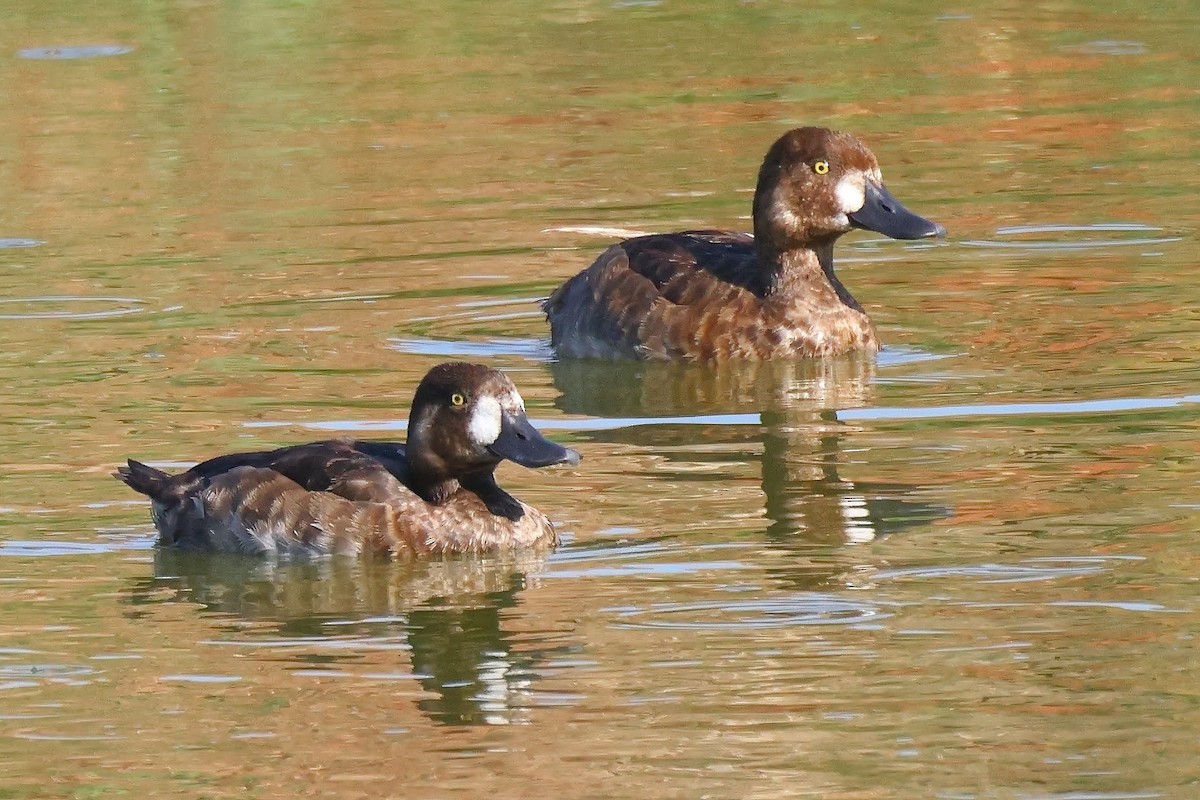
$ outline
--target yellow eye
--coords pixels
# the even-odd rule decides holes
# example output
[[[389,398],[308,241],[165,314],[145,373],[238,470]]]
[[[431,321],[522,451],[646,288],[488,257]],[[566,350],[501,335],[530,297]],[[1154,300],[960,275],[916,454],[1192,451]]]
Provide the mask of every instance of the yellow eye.
[[[466,402],[465,396],[461,393],[456,392],[452,394],[450,399],[453,406],[458,407],[463,406]]]
[[[829,163],[824,160],[819,160],[813,163],[812,168],[814,172],[820,175],[826,175],[829,171]]]

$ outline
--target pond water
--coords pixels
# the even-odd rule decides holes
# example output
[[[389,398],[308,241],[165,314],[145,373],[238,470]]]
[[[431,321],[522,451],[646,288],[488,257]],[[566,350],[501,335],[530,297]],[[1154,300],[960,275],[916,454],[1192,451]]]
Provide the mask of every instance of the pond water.
[[[7,2],[0,54],[7,103],[1,106],[0,317],[0,609],[0,797],[471,797],[1174,798],[1197,792],[1200,387],[1197,258],[1200,87],[1194,4],[1034,3],[531,2],[24,3]],[[501,482],[555,519],[566,541],[552,556],[404,564],[274,564],[156,552],[146,504],[109,476],[126,456],[183,466],[207,455],[345,433],[400,437],[416,380],[446,357],[484,361],[514,376],[539,427],[585,455],[578,469],[502,469]],[[887,347],[878,358],[714,368],[554,361],[537,301],[593,259],[621,229],[746,228],[755,173],[768,143],[799,123],[850,129],[872,145],[896,196],[951,231],[945,242],[912,244],[855,232],[839,244],[840,276],[874,316]]]

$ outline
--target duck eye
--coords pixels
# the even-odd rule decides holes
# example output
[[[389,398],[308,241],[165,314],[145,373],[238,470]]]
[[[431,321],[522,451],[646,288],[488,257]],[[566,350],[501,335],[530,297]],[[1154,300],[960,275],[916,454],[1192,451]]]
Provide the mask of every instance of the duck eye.
[[[453,407],[462,407],[466,402],[466,398],[464,394],[458,392],[452,393],[450,400]]]
[[[829,171],[829,163],[825,160],[819,160],[813,163],[812,168],[815,173],[821,175],[826,175]]]

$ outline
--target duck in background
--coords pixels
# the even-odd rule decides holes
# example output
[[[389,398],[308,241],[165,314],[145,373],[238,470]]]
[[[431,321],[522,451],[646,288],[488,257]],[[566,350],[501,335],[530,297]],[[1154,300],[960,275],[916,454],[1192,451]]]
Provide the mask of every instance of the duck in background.
[[[419,384],[412,403],[406,444],[372,441],[328,440],[267,451],[221,455],[174,476],[131,459],[115,476],[152,500],[152,516],[163,546],[264,555],[370,555],[400,558],[438,554],[554,547],[558,538],[548,517],[503,491],[495,481],[494,470],[504,458],[531,468],[560,464],[578,465],[580,454],[546,439],[529,423],[520,394],[507,376],[483,365],[449,362],[432,368]]]
[[[857,227],[898,239],[919,239],[946,235],[943,227],[905,209],[884,186],[877,159],[863,143],[850,134],[809,126],[786,132],[769,150],[760,169],[753,205],[753,233],[707,230],[640,236],[610,246],[592,265],[561,285],[542,305],[551,326],[551,343],[560,357],[653,359],[699,361],[814,357],[878,351],[880,345],[873,323],[834,273],[833,245],[840,236]]]

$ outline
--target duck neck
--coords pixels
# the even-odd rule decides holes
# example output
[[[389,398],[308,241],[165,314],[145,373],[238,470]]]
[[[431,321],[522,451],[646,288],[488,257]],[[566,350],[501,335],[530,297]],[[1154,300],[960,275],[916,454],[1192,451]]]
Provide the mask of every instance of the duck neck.
[[[437,453],[434,443],[433,422],[430,414],[414,401],[413,409],[410,415],[405,452],[407,467],[404,483],[414,492],[427,502],[437,505],[444,504],[458,489],[459,483],[452,475],[451,465]]]
[[[835,274],[833,259],[833,248],[838,236],[834,235],[820,239],[803,246],[780,248],[773,247],[768,239],[756,241],[757,253],[764,275],[768,277],[769,294],[788,297],[812,293],[815,288],[831,291],[846,306],[861,311],[861,307]]]
[[[425,429],[418,427],[416,435],[410,437],[406,449],[408,468],[405,483],[413,491],[427,502],[437,505],[445,503],[458,489],[458,481],[450,475],[445,461],[433,455],[420,434]]]
[[[458,480],[433,473],[424,471],[414,465],[410,472],[408,483],[411,489],[425,501],[435,505],[441,505],[447,502],[450,498],[459,488]]]

